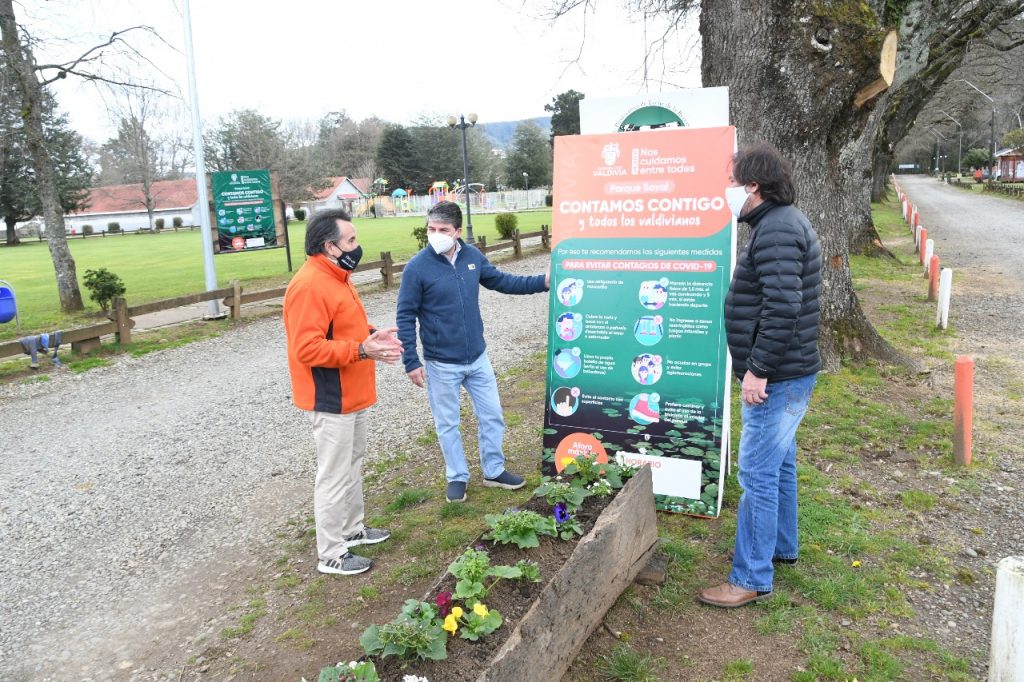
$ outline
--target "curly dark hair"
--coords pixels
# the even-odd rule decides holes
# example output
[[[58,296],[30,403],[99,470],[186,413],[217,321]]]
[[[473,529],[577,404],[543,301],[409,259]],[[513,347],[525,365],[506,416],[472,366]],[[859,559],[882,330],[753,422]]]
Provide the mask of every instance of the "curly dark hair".
[[[796,201],[796,191],[792,176],[792,166],[773,145],[765,143],[758,143],[745,148],[734,156],[732,172],[733,178],[742,185],[758,183],[761,198],[779,205],[790,205]]]

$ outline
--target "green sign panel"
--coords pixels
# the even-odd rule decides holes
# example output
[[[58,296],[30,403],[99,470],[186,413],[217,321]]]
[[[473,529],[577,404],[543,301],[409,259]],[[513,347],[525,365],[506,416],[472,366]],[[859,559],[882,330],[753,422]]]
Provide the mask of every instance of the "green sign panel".
[[[220,252],[230,252],[278,246],[273,207],[270,172],[265,170],[215,172],[211,174],[212,197]]]

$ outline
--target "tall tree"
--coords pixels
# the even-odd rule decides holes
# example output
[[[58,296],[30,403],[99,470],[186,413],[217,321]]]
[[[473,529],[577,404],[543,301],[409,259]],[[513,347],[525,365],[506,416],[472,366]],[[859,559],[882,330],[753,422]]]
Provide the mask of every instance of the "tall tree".
[[[889,0],[767,0],[761,4],[743,0],[681,0],[669,3],[658,0],[630,0],[636,12],[667,13],[674,18],[698,9],[702,44],[702,78],[704,86],[730,87],[730,114],[741,144],[763,140],[773,143],[793,162],[799,193],[798,202],[820,234],[823,251],[821,346],[826,369],[836,370],[842,356],[899,358],[868,322],[853,290],[849,264],[850,237],[869,225],[873,146],[891,124],[884,114],[890,109],[919,108],[950,74],[971,41],[985,35],[1024,9],[1024,0],[911,0],[893,3]],[[899,31],[899,51],[896,75],[889,93],[878,100],[859,101],[858,96],[878,80],[882,42],[889,30]],[[593,4],[594,0],[564,0],[554,8],[558,13]]]
[[[415,152],[415,145],[412,137],[405,127],[397,124],[391,124],[385,128],[379,142],[376,155],[376,166],[380,172],[380,177],[386,178],[391,186],[409,188],[419,184],[421,174]]]
[[[550,186],[552,175],[552,164],[551,149],[541,129],[533,122],[525,121],[517,125],[511,146],[506,161],[507,178],[509,186],[524,188],[531,186],[537,187]],[[528,172],[528,178],[522,174]]]
[[[384,121],[374,116],[355,123],[344,111],[330,113],[323,117],[319,123],[317,145],[325,163],[331,174],[373,179],[382,174],[378,171],[377,156],[379,147],[387,125]]]
[[[552,103],[544,105],[544,110],[551,113],[551,124],[550,143],[553,147],[555,135],[580,135],[580,125],[579,102],[585,98],[584,94],[571,89],[554,97]]]
[[[12,0],[0,0],[0,42],[8,73],[17,86],[18,101],[24,124],[26,150],[30,159],[46,225],[48,244],[55,272],[59,299],[63,310],[69,312],[82,310],[84,306],[79,288],[75,263],[67,244],[63,211],[60,204],[60,190],[55,160],[47,148],[43,121],[44,101],[44,87],[53,81],[71,76],[81,77],[91,82],[117,82],[102,74],[104,51],[112,46],[128,47],[127,52],[137,55],[139,51],[125,43],[125,34],[137,29],[148,30],[143,27],[135,27],[113,33],[105,43],[90,48],[73,60],[58,64],[36,64],[28,37],[20,29],[14,12]]]
[[[14,224],[40,215],[42,208],[33,168],[27,150],[23,118],[17,104],[19,100],[16,84],[8,76],[5,60],[0,57],[0,213],[6,225],[6,239],[8,246],[20,243]],[[92,171],[86,155],[82,153],[83,142],[80,136],[69,128],[66,115],[60,114],[52,97],[44,89],[42,118],[45,143],[54,160],[59,200],[62,210],[67,212],[82,208],[88,196],[87,190],[91,183]]]

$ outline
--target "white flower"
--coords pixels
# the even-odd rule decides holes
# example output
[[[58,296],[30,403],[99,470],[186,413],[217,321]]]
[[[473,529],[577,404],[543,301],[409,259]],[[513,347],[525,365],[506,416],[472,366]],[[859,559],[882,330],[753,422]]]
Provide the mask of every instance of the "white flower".
[[[357,661],[350,661],[348,665],[349,669],[354,669],[357,667],[358,663]]]
[[[428,678],[414,675],[406,674],[403,678],[402,682],[429,682]]]

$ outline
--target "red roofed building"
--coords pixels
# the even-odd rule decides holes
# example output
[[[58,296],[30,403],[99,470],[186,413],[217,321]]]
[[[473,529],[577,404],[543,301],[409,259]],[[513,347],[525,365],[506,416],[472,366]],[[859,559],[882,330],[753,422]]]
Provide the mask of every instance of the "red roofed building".
[[[310,216],[318,210],[325,208],[343,208],[351,214],[353,211],[353,207],[363,203],[368,195],[369,181],[365,179],[355,179],[345,176],[329,177],[329,186],[316,194],[314,200],[307,202],[306,207]],[[365,187],[359,186],[365,183]]]
[[[66,229],[73,234],[80,234],[85,224],[91,225],[94,233],[107,231],[109,222],[117,222],[122,231],[135,231],[141,228],[149,228],[150,224],[146,209],[144,192],[141,184],[131,184],[92,188],[89,192],[88,207],[82,211],[65,216]],[[174,218],[180,217],[184,226],[200,225],[197,202],[197,192],[195,179],[154,182],[151,188],[151,195],[154,205],[153,219],[162,218],[167,228],[172,227]]]

